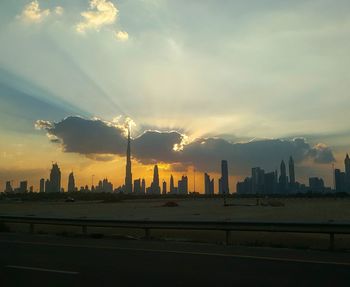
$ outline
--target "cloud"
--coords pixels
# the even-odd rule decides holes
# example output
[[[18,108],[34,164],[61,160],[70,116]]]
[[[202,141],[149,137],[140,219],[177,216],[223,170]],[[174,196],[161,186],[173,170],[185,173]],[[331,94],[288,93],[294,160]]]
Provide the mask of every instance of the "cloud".
[[[39,2],[36,0],[35,0],[26,5],[23,10],[20,16],[18,17],[25,21],[30,22],[38,23],[42,21],[48,16],[50,15],[50,11],[49,9],[41,10]]]
[[[35,127],[38,131],[39,130],[43,129],[48,130],[54,127],[54,123],[53,125],[50,121],[42,120],[37,120],[35,123]]]
[[[124,128],[113,122],[105,122],[98,119],[88,120],[78,117],[69,117],[57,123],[51,123],[51,125],[46,121],[36,121],[35,126],[46,130],[49,135],[59,139],[62,141],[63,147],[65,152],[70,152],[83,154],[87,155],[92,154],[122,154],[125,150],[126,141]]]
[[[81,13],[81,15],[84,19],[83,21],[78,23],[76,27],[77,32],[83,33],[87,30],[93,29],[94,30],[100,30],[103,26],[108,25],[115,23],[119,11],[115,5],[111,1],[101,0],[90,0],[90,9]]]
[[[221,138],[198,138],[189,143],[187,136],[175,131],[163,132],[152,130],[147,130],[132,140],[132,154],[135,159],[144,164],[161,163],[178,164],[182,168],[194,164],[199,171],[219,171],[220,160],[227,159],[233,172],[238,175],[246,174],[253,166],[260,166],[268,170],[278,169],[281,159],[288,160],[289,156],[293,156],[296,163],[310,160],[318,164],[326,164],[335,161],[331,148],[323,144],[312,146],[303,138],[287,139],[270,139],[258,140],[242,143],[233,143]],[[101,160],[113,159],[112,155],[124,156],[126,147],[125,123],[120,119],[109,122],[98,119],[89,120],[79,117],[68,117],[57,123],[40,120],[36,122],[36,127],[42,128],[50,135],[61,141],[65,152],[71,152],[83,154],[92,159]],[[181,149],[173,148],[180,145]]]
[[[115,32],[115,37],[116,35],[117,40],[123,42],[128,40],[129,36],[127,32],[125,31],[117,31],[119,32]]]
[[[331,149],[326,145],[322,143],[320,143],[316,145],[310,150],[310,156],[313,157],[316,163],[322,163],[320,164],[335,162],[335,158],[334,157]]]
[[[60,6],[57,6],[54,11],[55,11],[56,14],[60,16],[64,13],[64,8]]]

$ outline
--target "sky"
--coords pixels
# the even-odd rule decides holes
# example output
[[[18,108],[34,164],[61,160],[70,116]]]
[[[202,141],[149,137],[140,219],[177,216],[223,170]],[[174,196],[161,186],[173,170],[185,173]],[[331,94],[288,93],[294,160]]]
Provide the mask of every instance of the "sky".
[[[250,174],[250,167],[259,166],[268,171],[278,168],[281,160],[287,161],[291,154],[296,160],[296,173],[298,181],[307,182],[308,176],[322,176],[328,185],[332,185],[332,164],[343,169],[343,160],[350,144],[350,128],[348,119],[350,74],[350,1],[342,0],[285,1],[281,0],[220,1],[200,0],[118,0],[51,0],[5,0],[0,2],[0,124],[0,190],[6,180],[13,180],[16,186],[19,179],[26,179],[37,188],[40,177],[47,177],[52,162],[58,162],[63,174],[63,186],[66,186],[68,173],[73,170],[79,185],[91,184],[92,176],[96,179],[108,177],[116,186],[122,184],[125,174],[125,122],[132,123],[133,178],[144,177],[150,185],[153,164],[160,164],[160,178],[168,180],[172,172],[176,178],[187,172],[192,187],[194,168],[197,172],[196,185],[201,190],[203,183],[202,173],[206,171],[218,178],[221,159],[228,159],[231,191],[235,190],[235,182]]]

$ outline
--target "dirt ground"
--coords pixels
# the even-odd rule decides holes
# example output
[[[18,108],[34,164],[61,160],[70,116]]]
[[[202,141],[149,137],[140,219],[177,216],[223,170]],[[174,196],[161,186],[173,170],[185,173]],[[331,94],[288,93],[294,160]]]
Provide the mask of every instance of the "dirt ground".
[[[9,215],[49,217],[84,218],[159,220],[221,220],[234,221],[238,220],[261,221],[295,221],[310,222],[314,221],[323,222],[333,221],[338,222],[350,222],[350,199],[290,199],[279,199],[262,202],[267,206],[256,206],[256,199],[228,199],[228,206],[223,206],[223,199],[182,199],[176,200],[162,199],[152,200],[148,199],[138,200],[130,200],[114,203],[90,202],[76,202],[72,203],[60,202],[0,202],[0,215]],[[250,232],[232,232],[231,243],[238,245],[286,247],[300,248],[327,249],[329,242],[329,235],[309,234]],[[223,243],[225,239],[225,232],[199,231],[154,230],[150,233],[155,239],[168,240],[176,240]],[[130,230],[111,228],[89,228],[87,233],[97,235],[101,234],[114,237],[127,236],[134,239],[138,239],[144,236],[144,230]],[[81,235],[81,227],[36,226],[34,230],[38,233],[52,233],[71,236]],[[344,235],[336,235],[336,248],[344,250],[350,250],[350,236]],[[28,232],[28,225],[22,224],[15,224],[10,226],[12,231]],[[162,207],[168,201],[174,201],[179,205],[175,207]]]
[[[267,221],[320,221],[324,222],[331,221],[350,221],[350,199],[331,199],[327,198],[313,199],[293,199],[279,199],[271,200],[272,205],[278,206],[256,206],[256,199],[229,199],[227,203],[231,206],[223,206],[223,199],[183,199],[179,200],[159,199],[128,200],[115,203],[89,202],[75,202],[71,203],[61,202],[0,202],[0,215],[36,216],[47,217],[62,217],[75,218],[79,217],[94,218],[123,219],[179,220],[244,220]],[[176,207],[162,207],[168,201],[175,201],[179,205]]]

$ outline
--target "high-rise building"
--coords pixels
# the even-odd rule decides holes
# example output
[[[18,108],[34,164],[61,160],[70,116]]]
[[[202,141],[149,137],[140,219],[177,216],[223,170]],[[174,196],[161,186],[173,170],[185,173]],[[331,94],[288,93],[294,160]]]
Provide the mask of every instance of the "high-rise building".
[[[206,172],[204,175],[204,184],[205,194],[208,195],[213,195],[214,193],[214,179],[210,179],[210,174],[209,176]]]
[[[135,179],[134,182],[134,186],[133,184],[134,189],[134,193],[137,194],[141,194],[141,179]]]
[[[19,192],[24,193],[28,191],[28,182],[26,181],[20,181]]]
[[[109,193],[113,192],[113,184],[111,182],[110,183],[106,177],[104,180],[103,178],[102,185],[102,192],[109,192]]]
[[[228,168],[228,164],[226,160],[222,160],[221,163],[221,177],[219,183],[219,187],[221,184],[221,186],[220,190],[219,190],[221,194],[229,194],[229,183]]]
[[[43,178],[40,179],[39,192],[41,193],[45,192],[45,179]]]
[[[280,169],[279,186],[279,192],[285,192],[287,187],[287,182],[286,167],[283,159],[281,162]]]
[[[157,164],[156,166],[155,164],[154,169],[153,180],[151,186],[152,194],[160,194],[159,176],[158,168]]]
[[[250,177],[246,177],[244,181],[242,182],[238,182],[236,186],[236,190],[238,194],[251,194],[252,192],[252,181]]]
[[[163,180],[162,187],[162,193],[163,195],[167,194],[167,185],[165,180]]]
[[[145,179],[142,179],[141,189],[141,193],[144,194],[146,193],[146,186]]]
[[[253,168],[252,169],[252,193],[257,194],[262,193],[264,188],[264,179],[265,171],[259,167],[255,167]]]
[[[277,178],[275,172],[268,172],[270,173],[265,173],[264,176],[263,193],[266,194],[272,194],[276,192],[277,184]]]
[[[51,192],[51,186],[50,181],[48,178],[45,182],[45,192]]]
[[[204,191],[206,195],[209,195],[210,193],[209,189],[210,187],[210,176],[206,173],[204,173]]]
[[[52,168],[50,174],[50,192],[60,192],[61,190],[61,172],[57,164],[58,163],[56,163],[52,165]]]
[[[11,193],[12,191],[13,193],[13,187],[12,189],[11,181],[6,181],[5,192]]]
[[[345,179],[346,173],[343,172],[342,173],[340,169],[336,169],[334,170],[335,188],[336,192],[345,192],[346,190]]]
[[[130,135],[130,128],[128,128],[128,137],[127,142],[126,161],[126,167],[125,186],[125,192],[127,193],[131,193],[132,191],[132,181],[131,162],[131,149],[130,144],[131,140]]]
[[[188,194],[188,180],[187,176],[182,176],[181,180],[178,181],[178,194]]]
[[[170,177],[170,193],[173,194],[175,193],[174,181],[173,176],[172,174]]]
[[[346,154],[346,157],[344,161],[345,167],[345,173],[347,177],[350,177],[350,159],[348,154]]]
[[[289,180],[290,186],[291,188],[295,187],[295,174],[294,161],[292,157],[293,156],[290,156],[289,161]]]
[[[76,187],[75,184],[75,180],[73,172],[72,171],[69,175],[68,180],[68,192],[74,192]]]
[[[310,191],[315,192],[324,192],[325,186],[324,187],[324,182],[322,178],[314,177],[310,177],[309,180],[309,185]]]
[[[346,157],[344,161],[345,167],[345,190],[346,192],[350,192],[350,159],[348,154],[346,154]]]

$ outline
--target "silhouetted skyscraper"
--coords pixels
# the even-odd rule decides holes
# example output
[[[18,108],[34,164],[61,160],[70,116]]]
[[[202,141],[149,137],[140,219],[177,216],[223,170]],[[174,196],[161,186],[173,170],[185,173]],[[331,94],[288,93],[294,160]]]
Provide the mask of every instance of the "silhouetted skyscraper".
[[[130,140],[131,142],[130,135],[130,128],[128,128],[128,138],[127,143],[126,162],[126,167],[125,186],[125,192],[127,193],[131,193],[132,191],[132,181],[131,162],[131,153]]]
[[[106,177],[104,180],[103,178],[102,185],[102,192],[113,192],[113,184],[111,182],[110,183]]]
[[[45,192],[51,192],[51,186],[50,181],[48,178],[45,182]]]
[[[73,172],[72,171],[69,175],[68,180],[68,192],[74,192],[76,187],[75,186],[75,180]]]
[[[344,161],[345,167],[345,173],[347,177],[350,177],[350,159],[348,154],[346,154],[346,157]]]
[[[272,194],[276,192],[277,182],[277,178],[275,172],[264,173],[264,178],[263,193],[266,194]]]
[[[181,180],[178,181],[178,194],[188,194],[188,180],[187,176],[182,176]]]
[[[206,172],[204,175],[204,180],[205,194],[208,195],[213,195],[214,193],[214,179],[210,179],[210,174],[209,176]]]
[[[13,189],[10,181],[6,181],[5,192],[11,193],[12,191],[13,193]]]
[[[324,192],[325,186],[324,187],[324,182],[322,178],[314,177],[310,177],[309,180],[309,185],[310,191],[315,192]]]
[[[256,194],[261,193],[263,192],[264,186],[264,179],[265,171],[259,167],[254,167],[256,168],[252,168],[252,193]]]
[[[294,161],[292,157],[293,156],[290,156],[289,161],[289,174],[290,186],[293,188],[295,185],[295,174]]]
[[[141,189],[141,193],[144,194],[146,193],[146,186],[145,179],[142,179]]]
[[[221,177],[219,183],[219,187],[221,186],[220,190],[219,190],[221,194],[229,194],[229,183],[228,168],[228,164],[226,160],[222,160],[221,163]]]
[[[237,182],[236,189],[237,193],[240,194],[251,194],[252,192],[252,181],[250,177],[246,177],[244,181],[242,182]]]
[[[287,183],[286,167],[283,159],[280,166],[280,170],[279,185],[280,191],[278,192],[284,192],[286,191]]]
[[[134,193],[137,194],[141,194],[141,179],[138,179],[134,180]]]
[[[334,172],[335,186],[336,192],[344,192],[346,190],[345,179],[346,173],[340,171],[342,170],[339,169],[335,169]]]
[[[171,194],[175,193],[174,181],[173,176],[172,174],[170,177],[170,192]]]
[[[162,187],[162,193],[163,195],[167,194],[167,185],[165,180],[163,180]]]
[[[346,157],[344,161],[345,167],[345,190],[346,192],[350,192],[350,159],[348,154],[346,154]]]
[[[28,182],[26,181],[21,181],[20,184],[19,188],[19,192],[24,193],[28,191]]]
[[[45,179],[43,178],[40,179],[39,192],[41,193],[45,192]]]
[[[56,163],[52,165],[52,168],[50,174],[50,192],[60,192],[61,190],[61,172],[57,164],[58,163]]]
[[[156,166],[155,164],[154,169],[153,180],[151,186],[152,194],[160,194],[159,176],[158,168],[157,164]]]

